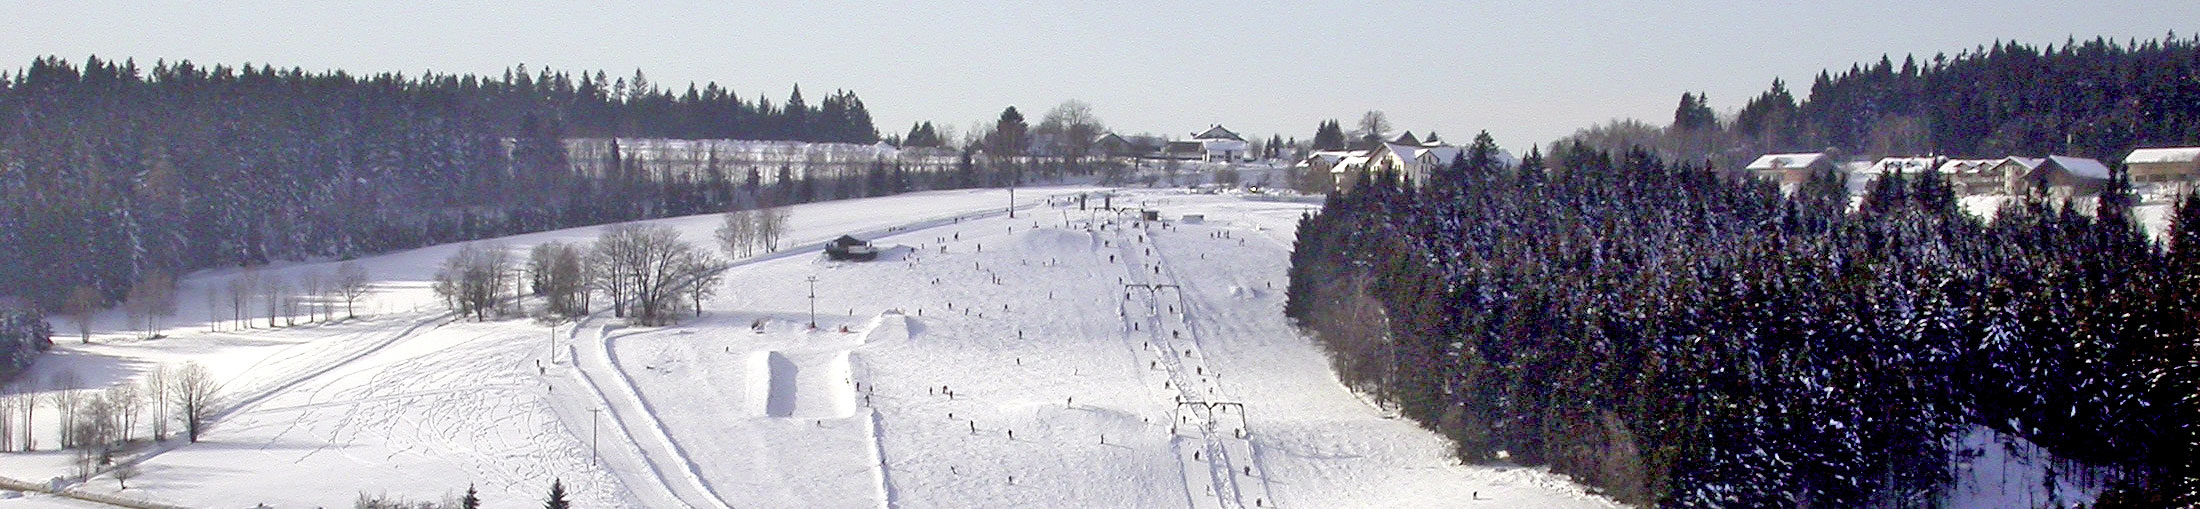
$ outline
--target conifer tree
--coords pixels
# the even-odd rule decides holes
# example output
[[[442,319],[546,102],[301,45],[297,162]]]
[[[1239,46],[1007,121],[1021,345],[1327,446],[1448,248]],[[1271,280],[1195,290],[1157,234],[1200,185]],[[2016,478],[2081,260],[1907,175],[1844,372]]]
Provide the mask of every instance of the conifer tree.
[[[1314,150],[1343,150],[1347,148],[1347,142],[1346,135],[1339,120],[1331,119],[1319,124],[1313,138],[1312,145]]]
[[[570,504],[566,497],[566,491],[562,484],[562,480],[554,480],[544,507],[546,509],[570,509]]]
[[[1707,100],[1704,95],[1684,92],[1675,113],[1673,127],[1683,131],[1700,131],[1717,127],[1717,121],[1714,114],[1706,102]]]

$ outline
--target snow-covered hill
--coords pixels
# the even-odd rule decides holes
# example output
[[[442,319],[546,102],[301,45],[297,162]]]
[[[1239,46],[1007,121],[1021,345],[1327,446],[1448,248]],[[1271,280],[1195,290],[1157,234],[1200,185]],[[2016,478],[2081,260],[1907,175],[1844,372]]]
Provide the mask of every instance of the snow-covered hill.
[[[1159,191],[1122,191],[1113,203],[1157,209],[1168,224],[1124,220],[1056,198],[1090,189],[1020,189],[1014,219],[1004,190],[936,192],[794,206],[789,239],[800,245],[853,232],[896,250],[874,263],[828,262],[807,245],[738,263],[700,316],[669,327],[633,328],[604,316],[553,328],[532,320],[453,321],[426,287],[436,265],[458,247],[438,246],[359,260],[379,282],[356,321],[207,333],[205,289],[224,287],[235,271],[198,273],[183,281],[184,309],[164,340],[128,340],[119,315],[103,317],[92,345],[69,338],[35,367],[35,383],[69,370],[93,387],[133,382],[155,366],[198,360],[222,380],[222,412],[201,443],[149,449],[124,495],[195,507],[348,506],[359,492],[433,500],[476,486],[489,507],[535,507],[555,478],[585,507],[1456,507],[1607,507],[1615,504],[1538,469],[1456,465],[1444,439],[1369,406],[1338,384],[1317,346],[1288,327],[1281,313],[1285,271],[1296,218],[1316,205]],[[67,452],[0,453],[0,476],[43,480],[70,472]],[[515,252],[546,241],[586,242],[598,227],[501,238]],[[708,245],[716,216],[661,219],[691,242]],[[334,263],[305,263],[266,270],[262,275],[289,278],[333,269]],[[54,443],[51,409],[39,414],[42,448]],[[116,493],[114,478],[102,476],[82,489]],[[0,508],[54,503],[49,499],[0,500]],[[810,278],[815,277],[816,330],[810,329]],[[1205,216],[1198,225],[1174,221],[1187,213]]]

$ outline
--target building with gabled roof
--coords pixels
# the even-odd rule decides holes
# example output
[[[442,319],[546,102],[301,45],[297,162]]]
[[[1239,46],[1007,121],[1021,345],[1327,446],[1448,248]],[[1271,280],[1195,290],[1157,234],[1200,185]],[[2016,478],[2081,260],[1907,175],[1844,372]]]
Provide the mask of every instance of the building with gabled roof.
[[[1241,142],[1246,141],[1238,134],[1225,128],[1220,124],[1213,124],[1207,130],[1193,134],[1193,139],[1198,140],[1233,140]]]
[[[1453,146],[1423,146],[1419,144],[1385,143],[1379,145],[1369,153],[1369,162],[1374,166],[1370,169],[1377,172],[1385,170],[1395,171],[1403,178],[1418,185],[1425,185],[1434,171],[1447,165],[1461,153],[1460,148]]]
[[[871,243],[848,235],[844,235],[825,244],[824,250],[829,259],[844,261],[867,261],[875,259],[879,252]]]
[[[1108,157],[1156,157],[1162,154],[1169,141],[1161,137],[1149,135],[1124,135],[1111,132],[1100,135],[1094,142],[1092,148],[1094,153]]]
[[[2170,192],[2189,192],[2200,186],[2200,147],[2168,147],[2164,148],[2143,148],[2132,151],[2123,161],[2128,175],[2134,185],[2149,185],[2168,188]]]
[[[1822,151],[1812,153],[1784,153],[1766,154],[1752,161],[1745,169],[1760,178],[1776,182],[1784,193],[1791,193],[1800,188],[1814,172],[1834,169],[1834,159]]]
[[[1959,195],[1982,195],[2004,192],[2007,188],[2007,180],[2005,176],[1991,171],[1994,166],[2002,160],[1996,159],[1948,159],[1939,166],[1938,171],[1953,184],[1954,191]]]
[[[1411,146],[1424,146],[1423,142],[1414,136],[1411,131],[1404,131],[1401,135],[1389,142],[1391,144]]]
[[[2051,155],[2041,159],[2010,157],[2010,163],[2031,163],[2028,169],[2020,164],[2006,164],[2002,167],[2005,175],[2011,176],[2009,193],[2013,195],[2023,194],[2044,183],[2051,198],[2060,199],[2094,195],[2106,188],[2111,178],[2111,171],[2099,161],[2087,158]]]
[[[1303,179],[1298,188],[1307,192],[1319,192],[1334,191],[1350,185],[1347,177],[1334,171],[1345,159],[1354,156],[1364,156],[1364,151],[1314,151],[1291,166],[1291,171]]]

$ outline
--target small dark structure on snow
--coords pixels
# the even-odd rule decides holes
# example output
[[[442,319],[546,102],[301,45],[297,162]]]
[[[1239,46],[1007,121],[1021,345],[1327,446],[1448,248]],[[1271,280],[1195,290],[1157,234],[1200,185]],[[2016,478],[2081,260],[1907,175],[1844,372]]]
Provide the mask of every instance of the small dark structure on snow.
[[[844,235],[825,244],[824,250],[830,259],[837,260],[869,261],[875,259],[879,252],[869,242],[849,236]]]

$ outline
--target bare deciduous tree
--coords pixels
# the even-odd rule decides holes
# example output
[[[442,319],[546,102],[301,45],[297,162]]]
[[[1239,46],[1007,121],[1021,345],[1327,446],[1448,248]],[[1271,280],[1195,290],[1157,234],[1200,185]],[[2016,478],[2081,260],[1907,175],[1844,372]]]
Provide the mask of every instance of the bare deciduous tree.
[[[788,228],[789,213],[785,207],[772,207],[761,210],[755,217],[756,221],[755,231],[762,242],[767,252],[776,252],[779,248],[779,243]]]
[[[448,305],[463,315],[471,314],[478,320],[487,320],[501,296],[510,262],[508,251],[502,244],[483,245],[468,243],[446,260],[436,276],[434,288],[438,295],[444,297]]]
[[[756,211],[751,208],[726,212],[720,227],[714,232],[722,250],[731,258],[743,258],[753,255],[756,236]]]
[[[22,438],[20,445],[22,451],[29,452],[35,449],[34,425],[35,411],[38,405],[38,399],[32,391],[22,390],[14,394],[11,398],[15,400],[15,407],[19,409],[21,420],[20,432]]]
[[[172,372],[171,368],[163,364],[148,372],[144,381],[145,386],[143,392],[144,396],[149,399],[152,406],[151,424],[154,441],[166,440],[171,416],[168,410],[168,406]]]
[[[250,304],[250,299],[258,284],[259,273],[257,268],[248,266],[238,275],[229,279],[226,286],[226,293],[232,318],[240,328],[250,328],[250,323],[245,314]]]
[[[13,449],[15,440],[14,425],[14,416],[16,412],[17,398],[0,396],[0,452],[5,452]]]
[[[319,320],[325,295],[324,278],[320,272],[309,270],[300,276],[301,303],[304,307],[308,323]]]
[[[1353,134],[1358,138],[1369,141],[1380,141],[1386,138],[1392,127],[1385,114],[1379,110],[1372,110],[1365,113],[1358,122]]]
[[[137,476],[138,472],[137,467],[135,462],[121,464],[115,467],[110,473],[118,481],[118,489],[123,490],[128,490],[127,481]]]
[[[89,286],[78,286],[72,289],[64,306],[64,311],[71,319],[80,335],[80,342],[89,343],[89,335],[92,326],[91,321],[94,315],[101,308],[101,298],[97,290]]]
[[[286,295],[288,291],[287,285],[281,276],[272,273],[261,275],[260,280],[262,293],[267,314],[268,326],[272,328],[277,327],[276,321],[282,312],[287,300]]]
[[[1090,104],[1072,99],[1065,101],[1047,112],[1035,129],[1036,133],[1053,135],[1059,140],[1062,158],[1065,163],[1075,165],[1089,154],[1097,140],[1107,130],[1100,119],[1092,113]]]
[[[208,332],[218,332],[222,316],[220,312],[220,306],[221,300],[217,289],[210,284],[204,287],[204,304],[206,309],[208,322]]]
[[[578,317],[588,313],[589,282],[584,250],[579,246],[556,242],[551,242],[538,245],[530,251],[529,270],[533,280],[535,293],[545,298],[545,313],[558,317]]]
[[[607,228],[597,241],[590,260],[596,285],[612,297],[617,315],[645,325],[661,324],[670,319],[674,308],[680,305],[690,286],[723,269],[723,262],[680,239],[677,232],[666,227],[650,225],[621,225]]]
[[[346,308],[346,318],[356,318],[355,304],[368,293],[371,287],[368,272],[355,261],[344,261],[337,267],[334,284],[334,289],[337,295],[344,300]]]
[[[77,446],[75,419],[78,417],[78,408],[82,401],[81,393],[82,381],[74,371],[64,368],[49,377],[47,397],[49,403],[57,412],[62,421],[59,431],[60,447],[65,449]]]
[[[197,442],[202,432],[206,420],[212,416],[212,406],[218,387],[210,372],[195,362],[187,362],[176,374],[169,396],[172,402],[180,413],[188,440],[193,443]]]
[[[115,433],[112,427],[115,420],[115,407],[104,393],[94,392],[82,398],[76,410],[78,414],[70,418],[69,433],[73,441],[72,447],[76,449],[74,456],[79,479],[88,479],[104,461],[112,447],[112,438]]]
[[[695,316],[700,316],[703,301],[715,295],[722,278],[726,263],[702,250],[693,250],[683,261],[684,266],[679,269],[680,272],[689,276],[691,280],[685,283]]]
[[[118,442],[127,442],[134,438],[133,434],[144,407],[143,396],[136,384],[124,383],[109,387],[105,392],[105,396],[113,407],[114,412],[114,440]]]
[[[132,286],[127,295],[124,307],[127,315],[135,327],[141,327],[143,337],[149,338],[154,336],[159,327],[160,319],[173,316],[176,309],[176,285],[172,277],[162,273],[154,272]]]

